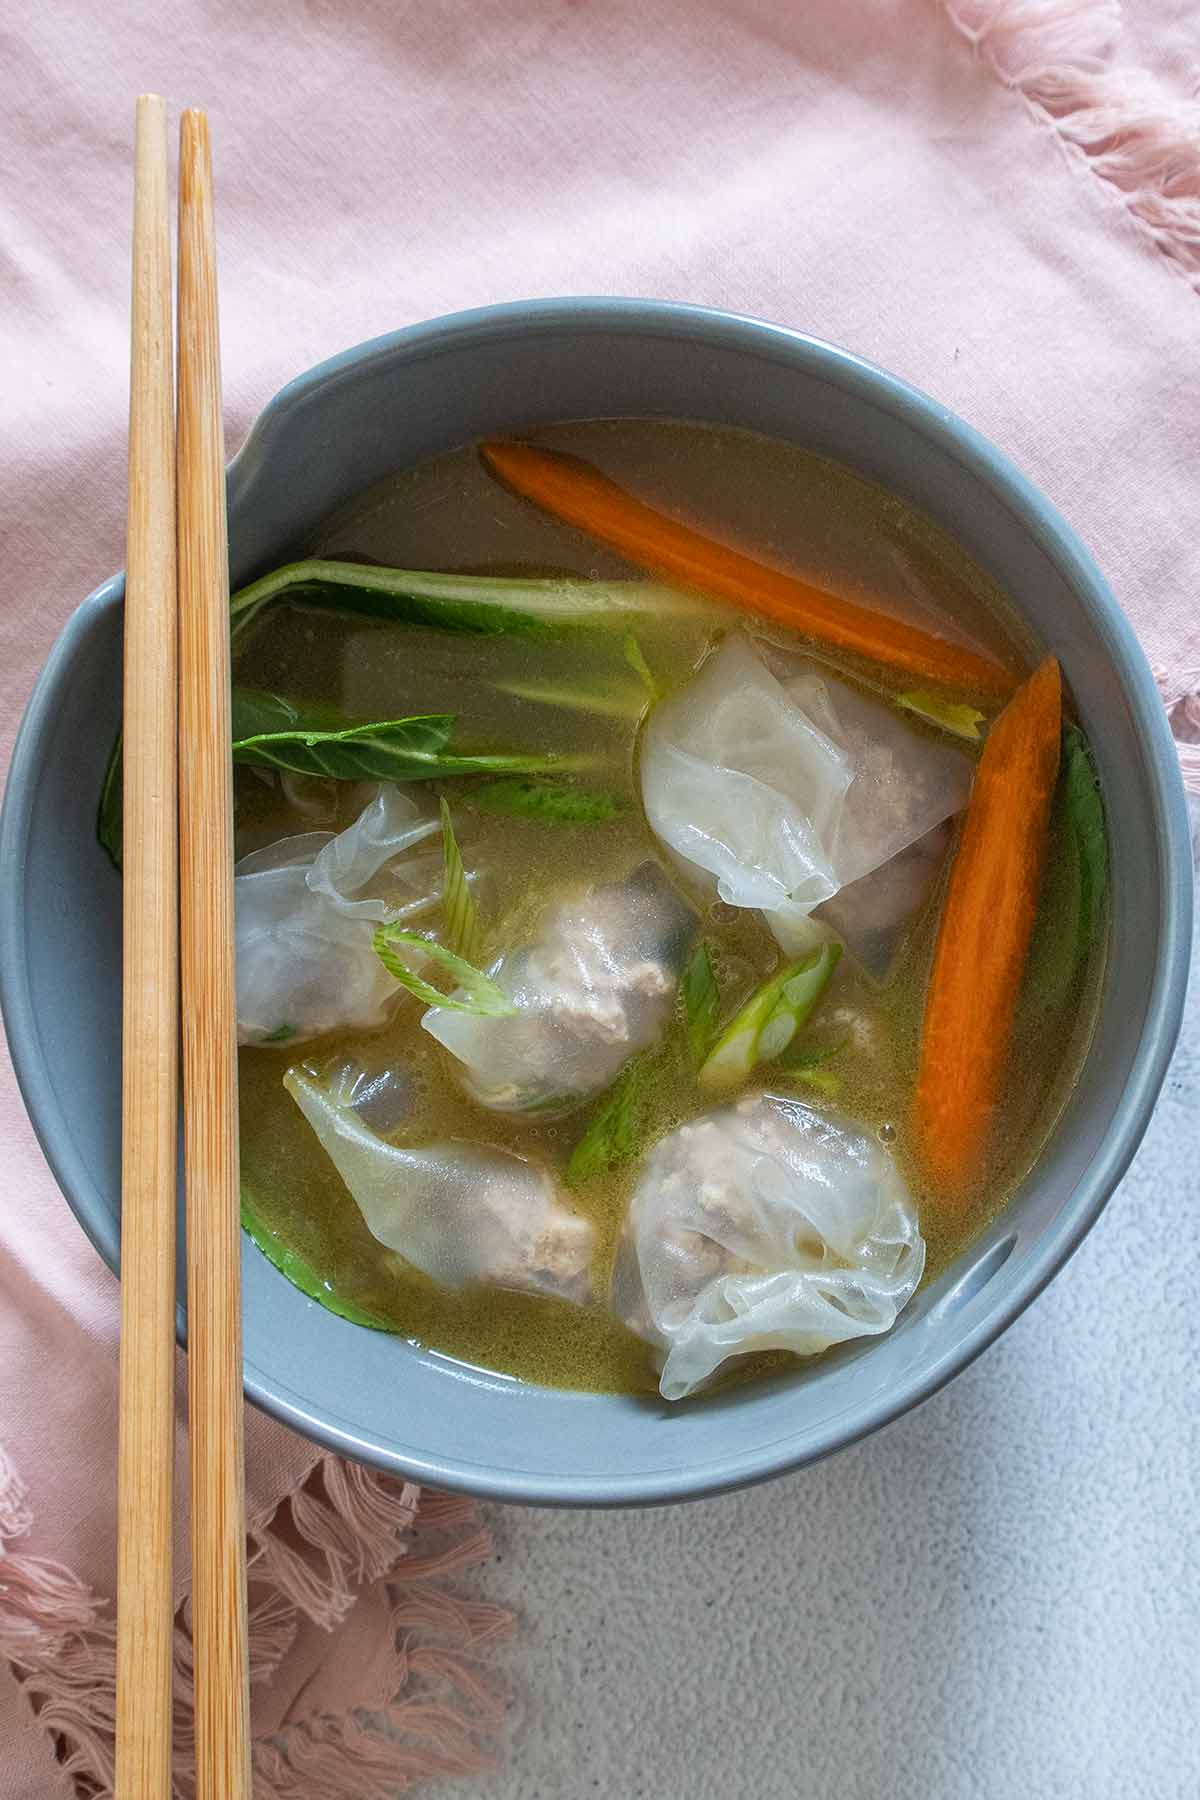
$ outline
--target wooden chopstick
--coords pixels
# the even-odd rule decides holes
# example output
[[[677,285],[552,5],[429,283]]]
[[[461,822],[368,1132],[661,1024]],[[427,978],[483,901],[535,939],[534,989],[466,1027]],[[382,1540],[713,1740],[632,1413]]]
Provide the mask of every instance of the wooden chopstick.
[[[178,954],[176,804],[176,565],[171,273],[165,106],[161,97],[144,94],[136,108],[123,730],[123,886],[124,924],[120,1390],[118,1507],[116,1781],[121,1800],[161,1800],[170,1793],[172,1707],[175,1226],[178,1083]]]
[[[177,447],[179,588],[181,973],[188,1271],[190,1452],[197,1800],[250,1800],[246,1621],[239,1189],[232,839],[229,606],[222,409],[210,144],[206,115],[191,109],[182,115],[179,172],[178,386]]]

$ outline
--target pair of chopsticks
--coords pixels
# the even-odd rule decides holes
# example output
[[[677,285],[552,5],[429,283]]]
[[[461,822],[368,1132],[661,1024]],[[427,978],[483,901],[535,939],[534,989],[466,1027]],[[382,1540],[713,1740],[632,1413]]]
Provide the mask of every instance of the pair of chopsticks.
[[[137,104],[132,284],[128,526],[124,682],[124,1003],[121,1334],[118,1533],[116,1779],[117,1800],[166,1800],[172,1790],[174,1350],[178,1044],[182,1013],[189,1315],[189,1414],[197,1800],[249,1800],[237,1095],[233,909],[229,632],[224,456],[210,145],[204,112],[183,112],[179,152],[177,406],[174,393],[166,109],[162,98],[147,94]]]

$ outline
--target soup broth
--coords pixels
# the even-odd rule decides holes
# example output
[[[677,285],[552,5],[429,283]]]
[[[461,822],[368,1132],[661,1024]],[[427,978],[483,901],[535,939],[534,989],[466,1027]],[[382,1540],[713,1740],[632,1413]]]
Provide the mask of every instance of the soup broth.
[[[426,1007],[401,991],[378,1026],[242,1047],[240,1063],[244,1222],[282,1271],[334,1310],[463,1362],[524,1380],[580,1389],[650,1393],[659,1380],[652,1347],[617,1318],[607,1296],[624,1224],[648,1148],[714,1105],[683,1048],[639,1063],[641,1143],[626,1159],[565,1181],[572,1154],[610,1097],[611,1083],[574,1106],[522,1111],[485,1108],[464,1083],[462,1068],[421,1023]],[[490,956],[535,938],[550,905],[628,877],[649,862],[693,909],[719,991],[717,1031],[789,960],[762,911],[701,889],[649,825],[641,794],[647,718],[684,691],[730,634],[748,632],[766,655],[796,656],[873,697],[929,687],[720,602],[699,600],[630,617],[631,629],[474,635],[315,605],[302,594],[266,606],[235,639],[234,685],[360,721],[455,714],[457,743],[483,753],[558,757],[553,767],[621,806],[609,817],[574,823],[475,807],[476,777],[439,781],[467,867],[482,872],[476,892]],[[1092,1028],[1104,948],[1100,930],[1064,977],[1042,980],[1079,902],[1073,849],[1052,831],[1033,945],[985,1160],[966,1204],[948,1205],[913,1143],[914,1096],[927,982],[954,848],[949,824],[924,896],[880,955],[862,958],[848,945],[797,1038],[804,1054],[756,1068],[746,1083],[850,1122],[894,1161],[909,1191],[927,1248],[924,1280],[934,1277],[986,1226],[1034,1163],[1077,1078]],[[1026,670],[1037,654],[1003,593],[943,531],[882,488],[827,458],[749,433],[697,424],[632,419],[555,425],[537,432],[537,444],[584,459],[651,506],[829,591]],[[456,1142],[497,1147],[550,1169],[567,1206],[594,1226],[593,1298],[586,1303],[470,1283],[456,1290],[423,1273],[377,1239],[283,1079],[298,1066],[322,1081],[344,1066],[403,1082],[403,1111],[378,1134],[399,1148]],[[394,475],[323,524],[297,554],[423,571],[644,581],[647,573],[495,481],[471,446]],[[369,784],[291,780],[266,767],[238,765],[234,774],[238,855],[243,858],[290,836],[345,830],[361,812]],[[938,723],[904,710],[912,734],[977,760],[981,740],[949,738]],[[738,1379],[764,1366],[761,1356],[726,1365]]]

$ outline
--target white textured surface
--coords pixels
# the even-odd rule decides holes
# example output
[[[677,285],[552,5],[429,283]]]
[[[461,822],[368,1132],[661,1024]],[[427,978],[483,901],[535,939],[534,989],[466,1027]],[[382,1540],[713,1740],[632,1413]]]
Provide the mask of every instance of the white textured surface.
[[[521,1641],[508,1662],[523,1713],[506,1775],[454,1791],[499,1800],[1052,1800],[1196,1800],[1200,1784],[1200,982],[1194,978],[1185,1032],[1153,1124],[1129,1177],[1072,1263],[1004,1338],[941,1394],[870,1441],[819,1466],[740,1495],[685,1507],[596,1515],[490,1508],[499,1554],[480,1579],[489,1597],[508,1600],[522,1615]]]

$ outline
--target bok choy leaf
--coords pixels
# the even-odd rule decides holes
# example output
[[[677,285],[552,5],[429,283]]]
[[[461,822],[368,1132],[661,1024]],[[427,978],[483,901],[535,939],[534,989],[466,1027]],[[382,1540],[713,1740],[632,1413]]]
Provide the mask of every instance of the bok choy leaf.
[[[231,751],[235,762],[307,775],[346,780],[370,779],[400,782],[463,774],[540,771],[561,765],[567,759],[550,754],[456,752],[447,748],[455,723],[454,714],[433,714],[353,725],[339,729],[320,729],[306,722],[236,738]]]
[[[232,747],[233,760],[249,765],[339,779],[409,780],[416,770],[427,776],[439,771],[432,767],[448,743],[454,724],[454,715],[432,715],[364,724],[333,731],[300,725],[235,737]]]
[[[644,689],[632,686],[592,689],[567,684],[505,679],[491,683],[497,691],[519,700],[544,706],[638,723],[650,703]]]
[[[466,633],[543,635],[578,626],[601,626],[626,621],[630,615],[693,612],[703,603],[666,585],[647,581],[602,582],[569,578],[529,579],[421,572],[313,557],[275,569],[232,595],[231,630],[238,637],[266,606],[279,599],[322,608],[332,608],[402,624],[417,624]]]
[[[232,698],[233,762],[283,772],[349,781],[366,780],[406,782],[471,775],[521,775],[574,770],[588,765],[588,757],[553,753],[459,750],[450,746],[457,715],[435,714],[350,724],[332,709],[256,690],[235,689]],[[118,870],[121,865],[122,833],[121,741],[118,737],[106,772],[97,814],[97,837]]]
[[[123,843],[123,735],[118,734],[105,774],[98,808],[96,829],[98,841],[118,871],[122,865]]]
[[[384,721],[351,722],[333,708],[257,690],[235,688],[232,701],[234,762],[344,780],[368,779],[410,781],[471,774],[536,772],[574,766],[575,758],[557,753],[459,751],[449,745],[456,722],[456,714],[431,714]]]

